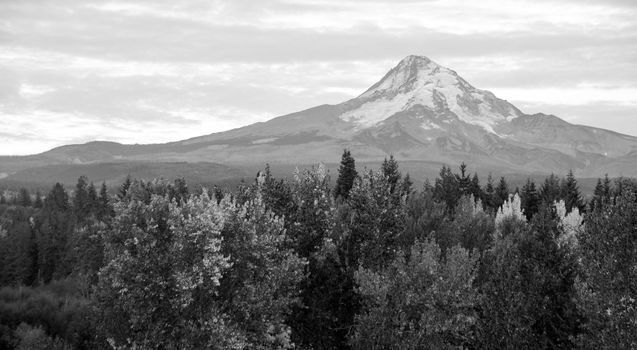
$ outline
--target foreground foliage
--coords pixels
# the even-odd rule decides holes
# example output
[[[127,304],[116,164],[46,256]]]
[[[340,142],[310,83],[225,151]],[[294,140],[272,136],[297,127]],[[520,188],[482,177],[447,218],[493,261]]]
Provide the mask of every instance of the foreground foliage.
[[[274,179],[268,167],[251,183],[229,192],[217,188],[190,190],[183,179],[172,182],[128,179],[112,194],[104,184],[98,189],[83,176],[70,192],[57,183],[46,196],[25,190],[0,194],[0,349],[405,349],[575,349],[627,349],[636,347],[637,307],[637,186],[630,179],[600,180],[592,198],[585,204],[572,171],[563,179],[551,174],[539,187],[529,178],[521,190],[512,191],[506,179],[488,176],[485,184],[462,163],[457,174],[445,165],[437,179],[417,190],[392,156],[378,170],[356,169],[351,152],[345,151],[335,186],[324,166],[296,172],[291,180]]]

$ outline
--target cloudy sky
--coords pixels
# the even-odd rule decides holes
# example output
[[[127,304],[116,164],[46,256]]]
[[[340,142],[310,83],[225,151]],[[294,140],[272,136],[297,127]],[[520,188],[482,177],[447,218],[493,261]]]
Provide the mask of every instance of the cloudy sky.
[[[456,71],[476,87],[486,89],[511,102],[527,113],[542,112],[557,115],[573,123],[597,126],[637,136],[637,0],[479,0],[191,0],[182,2],[175,0],[1,0],[0,5],[0,154],[34,154],[63,144],[80,143],[98,139],[129,143],[150,143],[171,141],[222,131],[321,104],[342,102],[363,92],[402,58],[410,54],[424,55]]]

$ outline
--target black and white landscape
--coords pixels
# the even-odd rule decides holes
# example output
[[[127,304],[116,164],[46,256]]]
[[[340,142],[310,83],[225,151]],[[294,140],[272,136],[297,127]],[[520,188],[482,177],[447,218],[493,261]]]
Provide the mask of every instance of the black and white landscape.
[[[87,144],[63,146],[44,153],[32,156],[1,158],[0,170],[6,179],[45,182],[51,173],[70,173],[78,176],[97,168],[104,172],[95,174],[99,180],[120,180],[136,169],[153,167],[142,163],[164,163],[167,168],[174,162],[195,163],[179,165],[182,176],[204,168],[207,175],[221,178],[245,176],[245,169],[257,170],[267,162],[291,166],[308,165],[320,162],[337,163],[341,149],[349,149],[360,162],[379,163],[390,154],[404,163],[415,163],[414,168],[428,163],[430,168],[445,164],[469,163],[483,170],[501,173],[545,175],[573,170],[580,177],[598,177],[607,174],[612,177],[637,175],[637,137],[597,128],[571,124],[551,114],[527,114],[488,91],[477,89],[453,71],[423,56],[408,56],[402,60],[379,81],[359,96],[336,105],[323,105],[232,130],[164,144],[126,145],[110,142],[92,142]],[[175,175],[169,169],[161,168],[168,175]],[[150,173],[161,177],[161,170]],[[216,163],[207,165],[200,162]]]
[[[334,0],[198,1],[7,0],[0,3],[0,349],[277,349],[637,349],[637,119],[637,4],[627,0],[589,1]]]

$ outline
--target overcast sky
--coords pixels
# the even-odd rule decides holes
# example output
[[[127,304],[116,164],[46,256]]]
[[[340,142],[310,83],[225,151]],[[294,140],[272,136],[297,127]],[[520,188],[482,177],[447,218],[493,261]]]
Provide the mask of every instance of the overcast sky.
[[[109,140],[126,143],[151,143],[172,141],[230,129],[325,103],[338,103],[361,94],[401,59],[410,54],[424,55],[454,70],[478,88],[489,90],[528,113],[542,112],[556,115],[574,123],[597,126],[637,136],[637,0],[479,0],[191,0],[182,2],[175,0],[110,1],[104,0],[0,0],[0,154],[36,154],[59,145],[97,140]]]

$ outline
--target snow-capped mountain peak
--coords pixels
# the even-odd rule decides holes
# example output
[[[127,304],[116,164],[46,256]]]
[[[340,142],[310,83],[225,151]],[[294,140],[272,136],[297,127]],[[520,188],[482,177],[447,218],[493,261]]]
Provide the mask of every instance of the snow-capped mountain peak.
[[[426,57],[412,55],[403,59],[380,80],[361,95],[354,100],[358,102],[352,105],[358,106],[341,115],[341,119],[354,123],[357,129],[362,129],[376,125],[394,115],[411,109],[415,106],[421,106],[437,115],[449,116],[449,112],[463,122],[479,126],[491,133],[496,133],[494,129],[499,123],[507,121],[521,115],[520,111],[507,102],[496,98],[492,93],[474,88],[454,71],[440,65]]]

